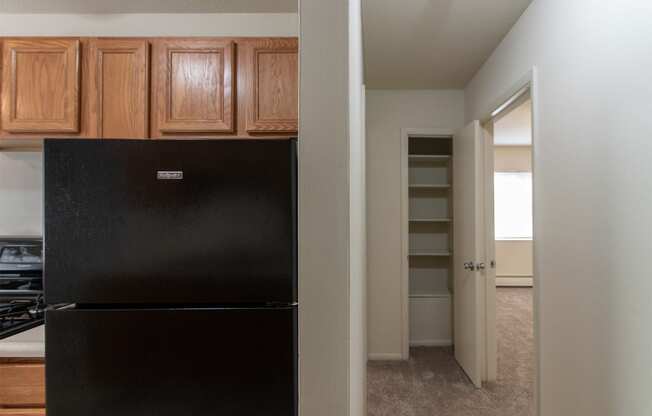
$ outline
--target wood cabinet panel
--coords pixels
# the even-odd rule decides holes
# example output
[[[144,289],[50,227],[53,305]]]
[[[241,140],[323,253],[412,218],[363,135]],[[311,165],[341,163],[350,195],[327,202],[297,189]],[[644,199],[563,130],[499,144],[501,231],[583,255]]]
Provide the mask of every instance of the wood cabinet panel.
[[[149,44],[147,40],[141,39],[95,39],[90,42],[89,61],[89,76],[88,90],[84,93],[89,95],[90,106],[89,119],[89,130],[94,137],[107,138],[147,138],[149,133]]]
[[[230,133],[234,131],[235,102],[234,44],[231,40],[212,39],[190,40],[175,40],[161,39],[154,42],[154,66],[155,76],[152,94],[158,135],[174,133]]]
[[[294,38],[40,38],[0,38],[0,97],[0,147],[38,145],[44,137],[153,138],[176,137],[203,137],[218,138],[241,137],[285,137],[298,131],[298,40]]]
[[[246,42],[244,52],[248,55],[245,69],[250,73],[246,76],[249,80],[249,87],[246,130],[251,133],[292,133],[298,131],[298,43],[296,39],[260,39]]]
[[[44,416],[46,413],[44,408],[16,408],[10,409],[12,408],[4,409],[0,408],[0,416]]]
[[[36,408],[45,406],[45,369],[44,364],[40,363],[0,363],[0,407],[31,407]]]
[[[26,39],[6,39],[3,43],[2,104],[2,130],[15,133],[79,132],[80,50],[80,41],[76,39]]]

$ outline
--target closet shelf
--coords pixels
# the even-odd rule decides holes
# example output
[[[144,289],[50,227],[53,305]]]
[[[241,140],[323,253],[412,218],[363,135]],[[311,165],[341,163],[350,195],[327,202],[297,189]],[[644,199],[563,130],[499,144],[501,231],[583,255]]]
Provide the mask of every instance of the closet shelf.
[[[410,161],[421,161],[426,162],[430,161],[435,162],[445,162],[450,160],[452,156],[448,155],[409,155],[408,157]]]
[[[419,223],[448,223],[452,222],[452,218],[413,218],[408,220],[410,221],[408,222]]]
[[[411,189],[448,189],[452,186],[449,184],[410,184],[409,187]]]
[[[409,252],[409,257],[444,257],[451,256],[453,252],[447,251],[413,251]]]
[[[436,293],[410,294],[409,297],[411,299],[433,299],[450,298],[451,294],[447,292],[443,292],[441,293]]]

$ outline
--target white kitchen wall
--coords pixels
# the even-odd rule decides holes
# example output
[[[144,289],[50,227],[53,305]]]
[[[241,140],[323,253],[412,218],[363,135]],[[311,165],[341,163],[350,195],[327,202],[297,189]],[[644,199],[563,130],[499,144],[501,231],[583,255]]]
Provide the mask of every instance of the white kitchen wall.
[[[401,279],[401,136],[401,128],[426,128],[430,127],[455,129],[462,126],[464,115],[464,95],[462,90],[367,90],[366,98],[367,160],[367,263],[368,297],[367,303],[368,327],[368,354],[371,359],[400,359],[402,346]]]
[[[0,36],[235,36],[298,36],[299,20],[297,13],[219,14],[214,13],[196,14],[170,14],[0,14]]]
[[[640,0],[601,1],[597,0],[535,0],[465,90],[466,121],[487,116],[502,95],[535,65],[537,76],[534,103],[535,124],[534,157],[535,274],[538,292],[540,374],[539,401],[542,416],[644,416],[652,414],[652,353],[652,333],[650,329],[652,281],[649,265],[652,242],[649,235],[652,228],[652,139],[652,80],[652,2]]]
[[[25,236],[42,236],[42,156],[40,152],[0,152],[0,236],[20,235]]]

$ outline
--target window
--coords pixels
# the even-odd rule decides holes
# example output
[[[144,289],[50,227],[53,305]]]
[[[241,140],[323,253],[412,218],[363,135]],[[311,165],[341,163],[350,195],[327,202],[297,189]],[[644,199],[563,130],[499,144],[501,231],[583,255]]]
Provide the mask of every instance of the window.
[[[499,240],[522,239],[532,239],[533,231],[532,200],[532,172],[496,172],[494,179],[495,221],[495,238]]]

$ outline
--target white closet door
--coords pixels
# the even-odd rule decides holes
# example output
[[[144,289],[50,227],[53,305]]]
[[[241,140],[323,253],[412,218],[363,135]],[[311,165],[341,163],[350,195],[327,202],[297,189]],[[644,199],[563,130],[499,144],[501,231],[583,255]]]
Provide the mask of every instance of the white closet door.
[[[484,150],[481,129],[477,120],[458,131],[453,141],[454,186],[454,338],[456,359],[474,384],[481,388],[483,372],[483,304],[483,273],[479,271],[477,265],[486,261],[482,258],[484,243],[484,187]]]

